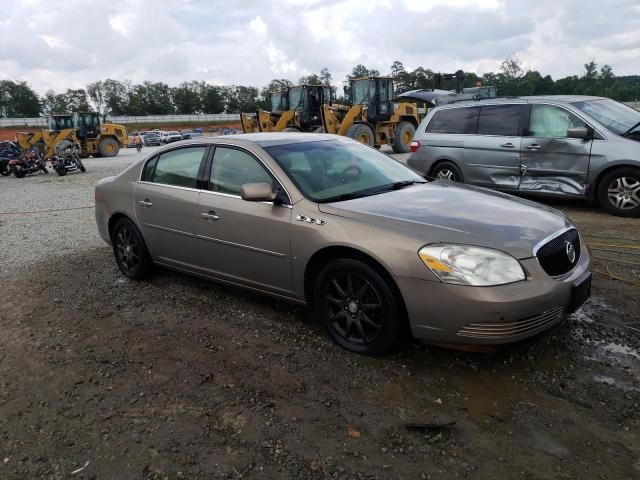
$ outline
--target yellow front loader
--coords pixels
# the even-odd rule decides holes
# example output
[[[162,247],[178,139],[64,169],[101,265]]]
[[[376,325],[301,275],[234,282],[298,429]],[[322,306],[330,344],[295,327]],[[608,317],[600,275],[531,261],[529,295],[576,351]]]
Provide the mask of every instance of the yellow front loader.
[[[119,149],[127,144],[128,138],[125,126],[114,124],[101,124],[98,114],[94,112],[84,112],[82,113],[51,115],[48,118],[48,129],[44,129],[33,132],[17,132],[16,137],[16,142],[23,151],[33,147],[38,148],[44,154],[45,158],[50,158],[56,154],[56,148],[70,142],[79,144],[81,156],[86,157],[90,155],[97,157],[112,157],[117,156]]]
[[[382,145],[390,144],[396,153],[408,153],[414,133],[421,120],[417,104],[405,102],[397,103],[393,101],[394,95],[393,81],[391,77],[370,77],[350,80],[352,107],[342,106],[323,105],[322,116],[324,131],[328,133],[347,136],[367,145],[378,147]]]

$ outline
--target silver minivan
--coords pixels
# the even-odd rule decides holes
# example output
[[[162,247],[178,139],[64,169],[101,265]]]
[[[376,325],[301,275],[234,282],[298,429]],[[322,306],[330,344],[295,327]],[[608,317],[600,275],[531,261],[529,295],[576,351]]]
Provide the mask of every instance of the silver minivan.
[[[611,213],[619,216],[640,217],[640,111],[607,98],[586,96],[534,96],[460,101],[436,107],[429,111],[415,133],[408,165],[425,176],[461,182],[512,192],[585,199],[594,205],[598,204]]]

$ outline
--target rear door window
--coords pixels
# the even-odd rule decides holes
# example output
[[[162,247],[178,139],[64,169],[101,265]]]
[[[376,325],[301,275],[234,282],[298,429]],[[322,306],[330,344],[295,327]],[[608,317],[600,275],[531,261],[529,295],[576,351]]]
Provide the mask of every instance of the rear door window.
[[[478,107],[466,107],[464,108],[456,108],[444,109],[436,112],[427,127],[426,132],[431,133],[462,134],[475,133],[478,111]]]
[[[520,123],[521,109],[521,105],[490,105],[481,107],[478,122],[477,133],[481,135],[512,136],[517,136],[521,135]]]

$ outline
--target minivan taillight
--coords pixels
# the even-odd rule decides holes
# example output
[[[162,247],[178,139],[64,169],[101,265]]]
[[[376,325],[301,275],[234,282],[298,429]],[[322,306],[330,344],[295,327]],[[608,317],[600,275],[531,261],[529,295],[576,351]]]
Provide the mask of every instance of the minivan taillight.
[[[414,153],[420,148],[420,142],[415,140],[413,140],[410,145],[411,152]]]

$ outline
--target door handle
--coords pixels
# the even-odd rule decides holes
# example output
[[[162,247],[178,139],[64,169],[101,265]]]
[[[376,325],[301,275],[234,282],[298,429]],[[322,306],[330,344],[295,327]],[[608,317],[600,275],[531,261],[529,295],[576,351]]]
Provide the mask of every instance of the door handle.
[[[153,205],[151,201],[148,200],[150,199],[144,199],[146,200],[138,201],[138,203],[144,208],[148,208],[152,206]]]
[[[536,144],[534,144],[524,147],[529,150],[538,150],[542,148],[540,145]]]
[[[220,219],[221,218],[217,215],[216,215],[214,211],[210,211],[207,213],[201,213],[201,217],[209,221],[215,221]]]
[[[499,145],[504,148],[514,148],[514,144],[512,143],[507,143]]]

